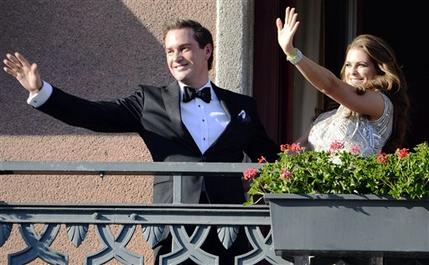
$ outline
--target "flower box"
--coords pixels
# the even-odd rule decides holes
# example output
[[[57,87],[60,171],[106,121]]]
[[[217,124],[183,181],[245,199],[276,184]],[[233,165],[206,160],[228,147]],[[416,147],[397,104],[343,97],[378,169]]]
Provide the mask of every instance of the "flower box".
[[[269,202],[271,215],[273,244],[276,255],[285,256],[315,255],[320,256],[362,255],[369,256],[418,256],[425,257],[429,256],[429,200],[400,200],[372,195],[316,194],[309,195],[287,194],[265,194],[264,199]]]

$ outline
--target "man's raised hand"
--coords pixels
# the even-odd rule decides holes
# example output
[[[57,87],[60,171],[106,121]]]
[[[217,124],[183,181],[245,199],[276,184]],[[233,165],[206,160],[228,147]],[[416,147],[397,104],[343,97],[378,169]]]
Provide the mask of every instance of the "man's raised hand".
[[[41,78],[37,65],[34,63],[30,64],[24,56],[17,52],[16,51],[13,55],[8,53],[3,61],[5,67],[3,68],[5,72],[14,77],[15,77],[24,88],[31,93],[37,93],[41,88],[43,84]]]

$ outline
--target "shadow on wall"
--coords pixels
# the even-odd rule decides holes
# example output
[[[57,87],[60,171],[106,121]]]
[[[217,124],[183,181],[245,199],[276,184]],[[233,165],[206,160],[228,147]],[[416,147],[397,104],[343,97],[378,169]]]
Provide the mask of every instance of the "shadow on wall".
[[[7,52],[19,51],[32,61],[38,63],[43,79],[73,94],[92,100],[102,99],[106,100],[129,95],[141,84],[167,84],[172,80],[167,69],[162,45],[121,1],[41,1],[8,0],[0,2],[0,55],[2,60]],[[32,109],[26,102],[28,94],[15,80],[2,71],[0,75],[0,135],[92,134],[88,130],[71,127]]]

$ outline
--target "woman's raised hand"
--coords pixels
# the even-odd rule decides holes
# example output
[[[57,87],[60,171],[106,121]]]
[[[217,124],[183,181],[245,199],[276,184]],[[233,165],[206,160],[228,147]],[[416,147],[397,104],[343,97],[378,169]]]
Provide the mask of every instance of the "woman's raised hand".
[[[295,12],[295,8],[293,8],[287,7],[285,11],[285,19],[284,26],[280,18],[276,18],[276,23],[278,34],[278,42],[280,46],[286,55],[293,53],[294,49],[293,44],[293,39],[298,27],[299,23],[299,21],[297,21],[297,15],[299,15]]]

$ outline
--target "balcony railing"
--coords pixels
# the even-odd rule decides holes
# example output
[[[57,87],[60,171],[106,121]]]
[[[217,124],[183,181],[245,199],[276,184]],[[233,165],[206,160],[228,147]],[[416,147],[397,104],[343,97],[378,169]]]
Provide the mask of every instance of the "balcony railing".
[[[169,230],[173,238],[172,251],[160,257],[160,264],[179,264],[188,258],[198,264],[218,264],[218,257],[199,248],[206,238],[210,229],[216,229],[220,242],[228,249],[235,241],[239,227],[243,227],[252,250],[235,257],[235,264],[256,264],[264,260],[272,264],[293,264],[274,254],[270,229],[270,215],[268,206],[261,205],[249,207],[238,205],[212,205],[184,204],[180,202],[181,184],[181,175],[208,175],[212,176],[238,174],[250,167],[258,167],[258,164],[244,163],[181,163],[153,162],[146,163],[122,162],[29,162],[21,161],[13,162],[0,162],[0,174],[7,175],[132,175],[138,177],[146,175],[172,175],[174,180],[173,204],[128,205],[68,204],[19,204],[0,201],[0,248],[9,239],[13,225],[19,226],[19,232],[27,247],[14,253],[8,253],[8,264],[26,264],[38,258],[50,264],[69,264],[68,253],[62,253],[54,249],[52,245],[58,234],[60,225],[66,225],[68,239],[77,248],[86,237],[89,225],[94,225],[97,235],[97,239],[104,247],[97,252],[87,254],[81,264],[103,264],[114,258],[122,264],[144,264],[144,257],[127,249],[126,247],[136,230],[141,227],[145,241],[151,248],[157,244],[165,231]],[[121,229],[117,235],[113,234],[108,226],[113,224],[120,225]],[[309,260],[305,257],[295,257],[295,264],[306,264]],[[185,229],[185,225],[195,225],[195,231],[189,236]],[[36,231],[35,224],[44,224],[41,232]]]
[[[0,166],[0,175],[97,175],[103,177],[107,175],[132,175],[136,177],[167,175],[173,176],[173,204],[70,204],[10,203],[0,200],[0,250],[10,238],[13,225],[17,226],[21,237],[26,244],[25,248],[7,254],[8,264],[26,264],[39,259],[51,264],[69,264],[69,255],[55,249],[52,245],[59,233],[60,226],[65,224],[68,239],[75,247],[79,247],[86,237],[90,225],[94,227],[97,240],[103,247],[94,253],[88,253],[79,264],[104,264],[114,259],[122,264],[144,264],[145,257],[126,248],[137,229],[141,229],[144,239],[149,247],[155,246],[160,240],[165,232],[169,231],[173,239],[171,252],[160,256],[159,264],[180,264],[185,260],[191,260],[198,264],[219,264],[218,257],[200,248],[211,229],[216,229],[219,240],[226,249],[230,248],[236,239],[240,227],[244,230],[252,249],[235,257],[235,264],[259,264],[263,262],[273,264],[290,264],[303,265],[309,263],[309,257],[295,257],[289,261],[275,254],[272,241],[271,231],[270,208],[264,204],[247,207],[241,205],[209,204],[185,204],[180,202],[181,194],[181,176],[203,175],[208,176],[231,176],[231,173],[241,175],[246,168],[261,166],[253,163],[208,163],[164,162],[53,162],[1,161]],[[372,257],[372,264],[383,264],[383,257]],[[114,235],[108,225],[119,225],[120,231]],[[186,229],[190,225],[196,228],[190,236]],[[35,228],[43,225],[42,230]]]

